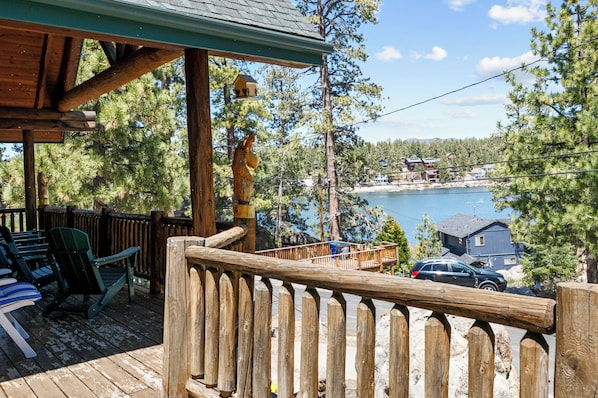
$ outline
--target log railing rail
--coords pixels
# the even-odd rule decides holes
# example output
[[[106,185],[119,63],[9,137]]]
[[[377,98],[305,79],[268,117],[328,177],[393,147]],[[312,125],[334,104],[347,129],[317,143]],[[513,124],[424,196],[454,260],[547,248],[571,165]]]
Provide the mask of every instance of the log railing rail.
[[[373,397],[375,329],[375,299],[395,304],[391,312],[389,397],[407,396],[409,375],[409,306],[432,311],[425,327],[425,396],[447,397],[451,327],[444,314],[451,314],[476,320],[469,332],[469,396],[492,397],[494,378],[494,337],[490,322],[528,330],[520,344],[520,379],[521,397],[548,397],[549,386],[554,386],[555,397],[590,396],[597,390],[598,346],[594,337],[598,308],[598,286],[572,283],[558,284],[556,300],[481,290],[372,273],[317,266],[304,262],[284,260],[212,248],[199,238],[170,238],[168,242],[168,261],[165,310],[164,366],[163,379],[164,396],[174,397],[185,396],[211,397],[235,395],[241,397],[270,397],[272,312],[272,279],[283,281],[279,289],[277,379],[279,397],[292,397],[294,393],[294,371],[299,368],[299,397],[318,397],[318,355],[327,355],[326,391],[329,396],[344,396],[347,312],[343,294],[357,295],[362,298],[357,308],[356,347],[357,396]],[[554,385],[548,380],[548,347],[543,335],[556,332],[556,364]],[[295,322],[295,307],[301,307],[301,358],[294,360]],[[319,319],[320,299],[316,288],[332,290],[332,296],[328,303],[328,320]],[[328,322],[327,353],[318,353],[319,324]],[[295,302],[295,283],[306,287],[300,302]]]

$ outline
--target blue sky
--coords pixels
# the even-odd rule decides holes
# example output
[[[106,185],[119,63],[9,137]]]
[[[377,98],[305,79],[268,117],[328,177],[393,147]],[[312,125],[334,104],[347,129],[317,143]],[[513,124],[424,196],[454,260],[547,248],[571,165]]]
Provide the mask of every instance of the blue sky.
[[[545,31],[545,0],[383,0],[378,16],[379,24],[363,26],[362,31],[366,38],[366,51],[369,57],[362,67],[363,74],[384,88],[384,114],[464,87],[537,59],[530,52],[532,26]],[[485,138],[495,132],[497,122],[506,120],[504,105],[510,88],[501,77],[379,119],[361,126],[359,134],[369,142],[399,139],[424,138]]]

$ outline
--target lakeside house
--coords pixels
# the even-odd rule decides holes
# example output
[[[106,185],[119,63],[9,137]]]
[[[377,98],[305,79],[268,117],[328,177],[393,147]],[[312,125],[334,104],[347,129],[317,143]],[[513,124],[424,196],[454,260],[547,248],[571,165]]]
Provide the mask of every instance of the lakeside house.
[[[511,234],[508,224],[510,220],[502,219],[488,219],[461,214],[457,214],[437,224],[438,234],[443,246],[443,255],[457,257],[470,264],[479,264],[496,269],[506,269],[518,264],[524,249],[523,244],[512,241]]]

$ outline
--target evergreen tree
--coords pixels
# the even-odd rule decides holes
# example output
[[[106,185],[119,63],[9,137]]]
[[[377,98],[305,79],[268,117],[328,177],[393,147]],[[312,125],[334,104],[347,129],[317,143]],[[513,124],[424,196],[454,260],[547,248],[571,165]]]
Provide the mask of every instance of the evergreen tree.
[[[374,242],[379,245],[382,242],[389,242],[398,244],[397,252],[398,254],[398,265],[403,271],[407,271],[401,266],[408,264],[410,257],[410,250],[407,238],[406,238],[404,230],[400,226],[393,217],[388,215],[385,220],[381,229],[376,236]]]
[[[317,25],[320,34],[329,42],[333,44],[335,49],[332,54],[323,56],[322,65],[319,69],[319,81],[314,88],[315,100],[312,107],[313,111],[311,128],[323,141],[325,152],[325,170],[328,198],[328,222],[330,226],[330,240],[342,239],[341,222],[341,215],[348,214],[350,209],[342,209],[339,196],[341,192],[339,185],[339,179],[345,176],[338,172],[343,171],[348,176],[353,165],[352,148],[359,142],[353,122],[357,113],[368,119],[375,117],[381,108],[374,103],[381,97],[381,88],[362,76],[359,64],[368,58],[364,51],[364,38],[359,29],[363,23],[377,23],[375,15],[381,0],[360,0],[348,1],[326,0],[297,0],[299,9]],[[345,169],[340,170],[345,159]]]
[[[302,72],[291,68],[275,66],[262,67],[263,86],[260,96],[271,117],[265,122],[268,133],[264,135],[265,143],[260,151],[263,166],[257,175],[256,190],[262,201],[262,209],[261,226],[272,232],[278,247],[295,243],[295,237],[298,231],[305,231],[307,226],[304,214],[308,206],[307,190],[301,182],[307,168],[304,148],[301,143],[301,136],[299,128],[304,121],[306,102],[306,95],[299,85]]]
[[[436,225],[426,212],[422,217],[422,223],[416,225],[416,229],[415,236],[418,241],[417,248],[416,260],[422,259],[428,257],[435,257],[441,255],[442,244],[438,237],[438,234]]]
[[[532,51],[542,61],[522,68],[533,77],[533,84],[518,83],[513,75],[508,78],[513,87],[510,95],[511,103],[507,108],[508,122],[498,127],[505,144],[504,154],[506,162],[497,169],[497,176],[508,177],[508,183],[492,192],[499,208],[512,207],[519,215],[511,225],[514,239],[534,248],[536,253],[563,247],[571,247],[571,256],[579,249],[586,261],[587,280],[594,283],[598,282],[597,266],[598,240],[598,153],[595,148],[598,141],[598,76],[595,71],[598,60],[598,43],[595,38],[598,27],[598,0],[580,2],[576,0],[565,0],[559,10],[547,4],[547,20],[548,32],[532,31]],[[533,262],[541,267],[541,262]]]

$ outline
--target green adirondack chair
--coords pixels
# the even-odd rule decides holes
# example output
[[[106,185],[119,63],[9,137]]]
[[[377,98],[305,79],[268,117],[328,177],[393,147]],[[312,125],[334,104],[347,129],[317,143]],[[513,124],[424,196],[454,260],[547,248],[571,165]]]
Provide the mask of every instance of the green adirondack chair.
[[[128,286],[129,302],[134,302],[133,274],[137,254],[140,250],[138,246],[130,247],[116,254],[100,258],[95,258],[91,250],[89,238],[86,233],[78,229],[61,227],[51,229],[47,234],[47,238],[51,251],[59,266],[59,271],[65,283],[64,288],[59,289],[55,298],[44,311],[44,316],[54,311],[69,311],[84,312],[88,318],[92,318],[126,285]],[[68,305],[64,302],[70,295],[83,295],[83,305]]]

